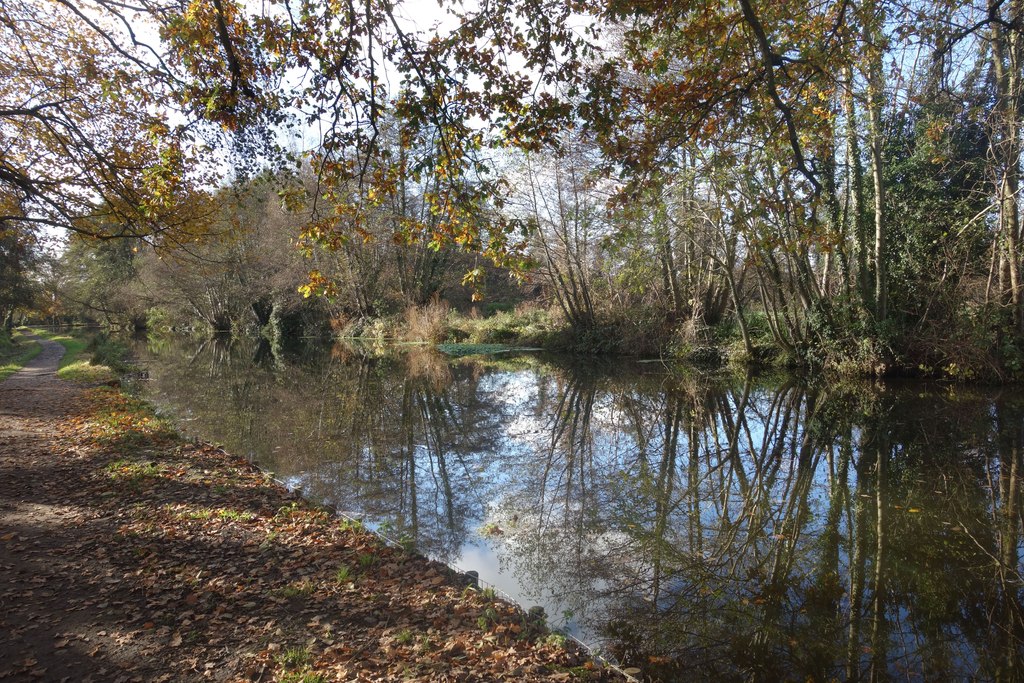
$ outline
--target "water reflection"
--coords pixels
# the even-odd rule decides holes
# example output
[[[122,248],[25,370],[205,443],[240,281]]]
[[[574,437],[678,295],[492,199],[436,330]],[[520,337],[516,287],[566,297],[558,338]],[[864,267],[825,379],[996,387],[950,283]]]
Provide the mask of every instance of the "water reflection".
[[[343,347],[288,355],[244,341],[218,341],[198,347],[167,345],[148,349],[149,392],[196,433],[250,456],[316,497],[363,516],[435,557],[475,570],[527,605],[543,604],[552,620],[659,680],[934,680],[943,679],[1020,680],[1024,637],[1022,606],[1020,469],[1024,435],[1024,403],[1017,393],[952,392],[915,386],[809,387],[793,380],[725,380],[673,376],[658,366],[569,367],[531,358],[450,362],[424,349],[381,355]]]

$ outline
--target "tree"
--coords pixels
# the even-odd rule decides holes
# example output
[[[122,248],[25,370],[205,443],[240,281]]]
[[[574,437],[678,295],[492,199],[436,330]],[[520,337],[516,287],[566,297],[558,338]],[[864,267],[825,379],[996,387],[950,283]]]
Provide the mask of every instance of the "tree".
[[[0,326],[8,330],[12,329],[16,310],[30,307],[35,297],[37,288],[30,275],[35,256],[32,242],[29,236],[12,231],[0,230]]]
[[[139,239],[92,240],[80,235],[74,235],[59,258],[55,272],[55,292],[60,298],[63,311],[79,319],[102,322],[105,326],[133,329],[144,329],[146,321],[146,302],[141,299],[137,279],[139,268],[139,247],[145,244]]]
[[[206,208],[201,187],[212,178],[193,130],[184,124],[174,124],[169,109],[169,84],[144,61],[140,50],[129,41],[110,43],[105,37],[111,29],[93,12],[74,3],[43,0],[4,0],[0,5],[0,223],[0,230],[28,232],[48,226],[106,238],[127,235],[151,237],[162,234],[174,241],[202,229]]]

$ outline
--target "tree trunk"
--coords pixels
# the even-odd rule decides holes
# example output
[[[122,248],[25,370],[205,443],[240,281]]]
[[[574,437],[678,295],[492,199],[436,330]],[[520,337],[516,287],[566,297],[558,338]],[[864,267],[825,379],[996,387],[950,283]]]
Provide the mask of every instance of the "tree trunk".
[[[848,89],[844,96],[844,112],[847,120],[846,147],[848,214],[855,242],[857,287],[862,304],[869,309],[874,308],[873,295],[869,284],[868,251],[866,232],[863,217],[864,204],[863,187],[863,170],[860,157],[860,148],[856,120],[856,111],[853,93],[853,70],[848,66],[845,70],[845,78],[848,84]]]
[[[872,31],[870,36],[866,35],[867,49],[870,53],[867,80],[867,106],[872,180],[874,189],[874,225],[875,229],[873,259],[874,271],[874,313],[877,321],[883,321],[887,318],[888,298],[888,277],[885,253],[886,247],[885,187],[883,175],[884,166],[883,151],[883,138],[881,126],[883,87],[882,63],[880,48],[871,44],[878,33]]]
[[[1018,332],[1024,330],[1024,318],[1020,290],[1020,265],[1019,242],[1020,219],[1017,198],[1020,182],[1020,164],[1021,160],[1019,115],[1022,93],[1021,80],[1021,69],[1024,53],[1021,36],[1017,30],[1006,30],[997,21],[992,28],[992,61],[996,87],[995,128],[992,145],[996,169],[996,193],[999,205],[1000,291],[1002,302],[1011,308],[1014,327]],[[1021,0],[1015,0],[1011,7],[1011,16],[1019,16],[1023,4]]]

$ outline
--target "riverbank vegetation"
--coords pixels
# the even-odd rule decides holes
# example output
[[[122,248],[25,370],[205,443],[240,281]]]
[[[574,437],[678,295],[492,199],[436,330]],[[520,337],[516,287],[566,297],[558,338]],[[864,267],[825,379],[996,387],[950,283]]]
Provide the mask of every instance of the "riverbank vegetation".
[[[789,3],[761,7],[743,0],[699,8],[634,2],[496,1],[468,11],[443,3],[435,27],[416,25],[402,4],[249,6],[233,2],[181,7],[146,1],[133,18],[118,3],[94,0],[88,15],[59,0],[4,5],[2,68],[25,76],[9,88],[27,106],[0,111],[0,126],[34,147],[4,160],[3,268],[23,273],[38,225],[61,226],[75,233],[62,255],[30,277],[37,316],[135,327],[256,332],[272,337],[324,333],[434,341],[529,344],[574,351],[806,366],[852,375],[913,374],[1007,382],[1024,378],[1024,270],[1019,199],[1024,51],[1019,3]],[[60,19],[72,68],[59,70],[39,32]],[[29,293],[2,291],[0,314],[26,308]],[[51,101],[46,93],[71,90],[74,107]],[[118,133],[84,144],[100,124]],[[124,28],[148,25],[149,45]],[[37,92],[32,77],[66,86]]]

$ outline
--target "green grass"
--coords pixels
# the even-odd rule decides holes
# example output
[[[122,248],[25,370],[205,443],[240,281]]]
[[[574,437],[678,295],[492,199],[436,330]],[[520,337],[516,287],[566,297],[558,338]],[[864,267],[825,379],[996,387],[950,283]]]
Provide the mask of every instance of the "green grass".
[[[15,332],[9,344],[5,344],[0,351],[0,382],[19,370],[42,351],[41,345],[34,341],[25,339],[23,334]]]
[[[306,646],[299,648],[290,648],[277,657],[278,664],[286,670],[279,679],[283,683],[326,683],[326,679],[322,675],[309,670],[309,666],[313,658],[312,654]],[[298,669],[294,671],[286,671],[289,669]]]
[[[176,514],[177,517],[184,519],[204,520],[217,519],[228,521],[248,522],[256,518],[253,513],[245,511],[240,511],[229,508],[210,508],[202,507],[195,509],[189,510]]]
[[[278,659],[279,663],[284,667],[293,668],[304,666],[310,662],[311,654],[307,648],[288,648]]]
[[[309,671],[303,672],[290,672],[286,673],[279,679],[281,683],[326,683],[326,680],[322,674]]]
[[[65,335],[52,338],[52,340],[62,344],[65,349],[65,354],[62,358],[59,365],[59,370],[64,369],[81,362],[80,356],[82,355],[88,344],[88,340],[78,337]]]
[[[57,376],[62,379],[82,384],[97,384],[110,382],[117,379],[118,373],[111,364],[99,359],[93,349],[110,343],[96,338],[87,338],[78,334],[55,333],[44,330],[36,329],[34,333],[49,340],[59,342],[66,350],[59,364]],[[111,355],[116,364],[116,354]]]
[[[215,511],[216,516],[222,520],[227,521],[249,522],[256,517],[253,513],[245,511],[240,511],[228,508],[221,508]]]
[[[161,471],[158,465],[152,462],[144,464],[122,459],[109,463],[106,467],[107,474],[113,479],[132,482],[160,476]]]
[[[276,591],[281,597],[288,598],[311,595],[314,590],[314,585],[308,580],[302,580],[290,584],[281,588]]]
[[[94,365],[86,359],[75,361],[60,368],[57,373],[58,378],[78,383],[91,384],[106,383],[116,379],[118,375],[110,368],[103,365]]]

